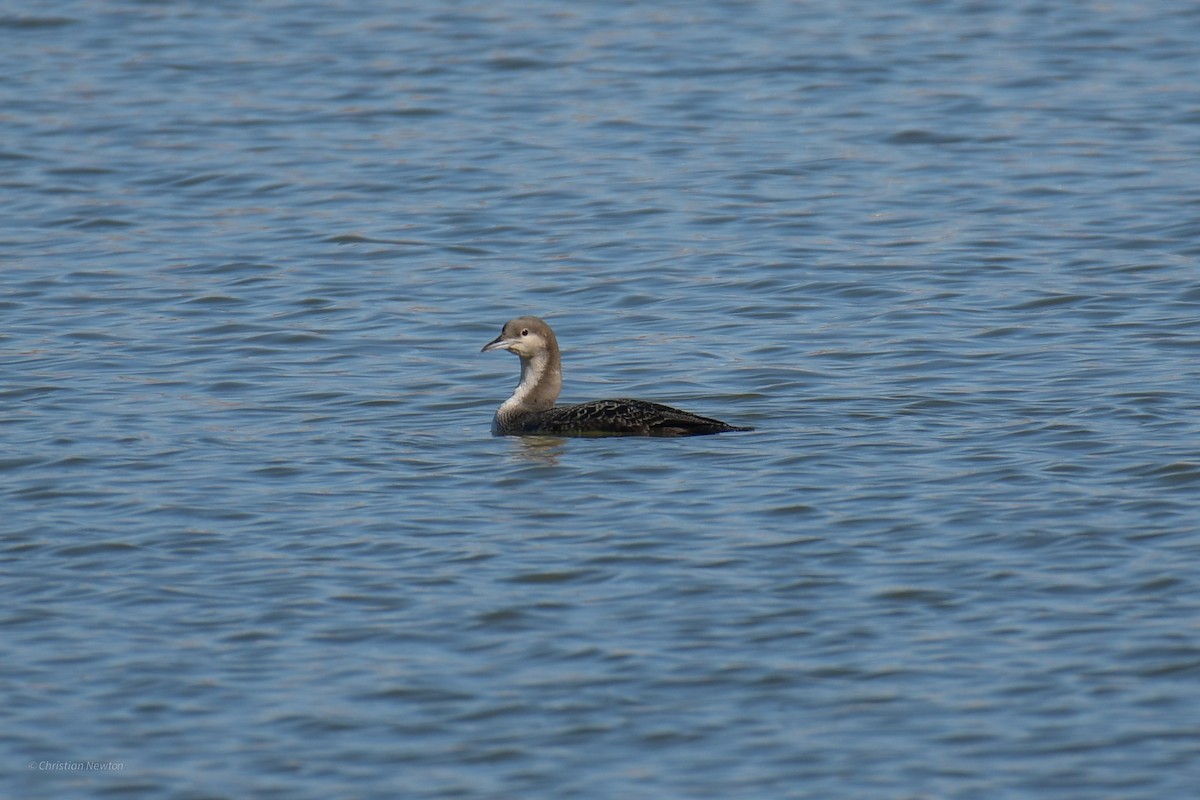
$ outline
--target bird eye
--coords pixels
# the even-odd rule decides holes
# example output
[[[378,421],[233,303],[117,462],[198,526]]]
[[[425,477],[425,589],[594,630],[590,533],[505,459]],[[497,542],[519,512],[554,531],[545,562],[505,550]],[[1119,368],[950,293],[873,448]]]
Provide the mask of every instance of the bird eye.
[[[527,336],[529,332],[528,329],[522,329],[521,334],[520,334],[522,337]]]

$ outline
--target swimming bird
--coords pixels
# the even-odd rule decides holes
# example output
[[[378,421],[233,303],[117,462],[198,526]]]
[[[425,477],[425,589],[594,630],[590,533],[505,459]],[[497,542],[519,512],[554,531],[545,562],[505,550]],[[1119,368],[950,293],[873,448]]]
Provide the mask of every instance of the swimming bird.
[[[498,337],[483,347],[481,351],[509,350],[521,359],[521,379],[512,396],[498,408],[492,424],[492,435],[615,436],[687,436],[751,430],[656,403],[633,399],[600,400],[575,405],[555,406],[562,385],[560,351],[554,332],[544,320],[530,315],[507,321]]]

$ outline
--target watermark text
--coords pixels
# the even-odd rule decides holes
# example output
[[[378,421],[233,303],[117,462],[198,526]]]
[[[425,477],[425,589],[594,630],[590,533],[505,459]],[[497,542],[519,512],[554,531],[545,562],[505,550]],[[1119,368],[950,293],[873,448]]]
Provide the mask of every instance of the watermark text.
[[[30,760],[27,764],[28,770],[51,772],[120,771],[124,769],[124,763],[116,761],[64,760]]]

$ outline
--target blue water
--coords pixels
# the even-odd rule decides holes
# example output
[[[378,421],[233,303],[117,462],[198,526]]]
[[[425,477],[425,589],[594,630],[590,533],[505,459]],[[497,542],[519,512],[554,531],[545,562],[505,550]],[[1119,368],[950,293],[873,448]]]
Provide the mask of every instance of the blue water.
[[[1200,306],[1200,9],[1193,3],[786,2],[598,3],[159,3],[82,0],[42,7],[0,2],[0,643],[0,796],[148,798],[1173,798],[1194,796],[1200,777]],[[515,358],[478,352],[508,318],[530,312],[550,319],[565,350],[565,401],[636,395],[758,429],[753,433],[680,440],[525,440],[490,437],[490,415],[517,382]]]

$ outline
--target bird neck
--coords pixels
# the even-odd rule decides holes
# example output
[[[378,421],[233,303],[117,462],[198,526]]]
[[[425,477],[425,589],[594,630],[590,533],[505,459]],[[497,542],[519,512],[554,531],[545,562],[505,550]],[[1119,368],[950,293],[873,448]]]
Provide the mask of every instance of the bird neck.
[[[521,359],[521,379],[514,393],[500,408],[500,413],[516,411],[539,411],[548,409],[553,407],[561,390],[561,366],[557,351],[547,350],[536,353],[530,357]]]

